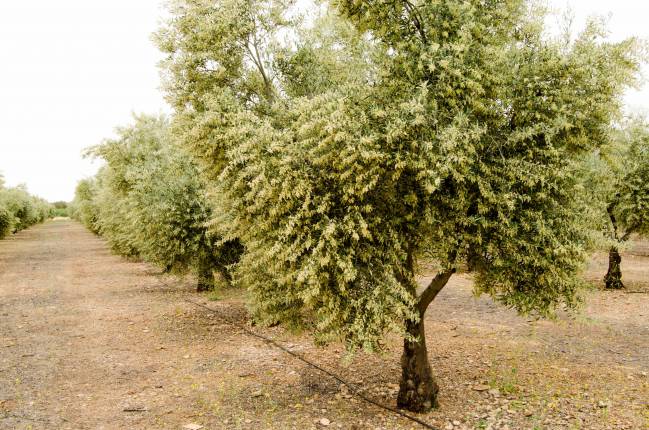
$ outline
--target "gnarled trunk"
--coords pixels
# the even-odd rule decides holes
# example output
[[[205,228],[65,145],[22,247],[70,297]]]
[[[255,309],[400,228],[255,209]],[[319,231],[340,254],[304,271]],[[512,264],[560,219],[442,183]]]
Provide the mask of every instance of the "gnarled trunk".
[[[198,275],[197,292],[210,291],[214,289],[214,277],[213,273],[212,266],[209,262],[204,260],[199,263],[198,271]]]
[[[609,253],[609,264],[608,271],[604,278],[606,289],[623,289],[624,287],[621,278],[622,278],[621,267],[621,257],[617,248],[615,247],[611,247]]]
[[[416,340],[405,339],[403,352],[401,360],[402,376],[397,401],[398,407],[406,409],[413,412],[425,412],[437,406],[437,396],[439,388],[433,377],[428,357],[425,336],[424,320],[422,316],[418,322],[408,322],[406,327],[408,334]]]
[[[437,295],[445,286],[456,269],[452,268],[441,272],[436,275],[428,286],[417,298],[417,308],[419,315],[418,321],[406,321],[406,330],[410,338],[404,339],[404,347],[401,360],[402,376],[397,401],[398,407],[414,412],[425,412],[438,405],[437,398],[439,388],[433,377],[431,368],[428,358],[425,334],[425,324],[424,317],[429,304],[435,299]]]

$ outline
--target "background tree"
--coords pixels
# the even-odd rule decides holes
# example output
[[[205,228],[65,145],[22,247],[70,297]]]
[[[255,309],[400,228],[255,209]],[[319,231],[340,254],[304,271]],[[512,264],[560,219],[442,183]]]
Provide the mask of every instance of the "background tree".
[[[97,189],[93,192],[80,184],[79,200],[87,202],[87,210],[91,215],[87,224],[94,226],[97,232],[107,239],[115,251],[122,255],[141,258],[171,272],[180,273],[195,272],[198,276],[198,291],[213,289],[214,283],[213,271],[217,270],[227,284],[230,280],[228,266],[237,260],[239,245],[235,242],[222,241],[209,232],[207,225],[211,212],[206,202],[205,191],[195,166],[188,156],[171,140],[166,119],[147,116],[137,116],[133,125],[119,129],[117,139],[109,140],[89,150],[89,154],[103,159],[106,163],[97,176]]]
[[[609,267],[604,279],[606,288],[613,289],[625,288],[622,279],[620,248],[634,234],[645,235],[649,233],[649,128],[644,119],[634,118],[624,123],[620,129],[614,131],[611,144],[602,149],[596,166],[598,183],[599,197],[603,197],[607,220],[606,231],[612,243],[609,250]]]
[[[5,188],[2,176],[0,176],[0,240],[9,234],[18,232],[35,224],[40,223],[51,217],[53,213],[53,207],[43,199],[30,195],[24,185],[20,185],[12,188]]]
[[[54,208],[54,216],[61,217],[68,217],[69,215],[69,209],[68,211],[69,206],[68,202],[62,201],[58,201],[51,204]]]
[[[98,235],[99,231],[97,225],[98,209],[95,202],[95,196],[97,192],[97,182],[95,178],[80,180],[75,190],[75,196],[70,206],[71,217],[82,223],[87,228],[94,233]]]
[[[344,21],[325,32],[311,31],[317,42],[305,38],[282,44],[280,36],[289,30],[299,36],[304,31],[281,16],[289,10],[267,8],[272,3],[225,1],[176,1],[172,18],[159,35],[161,48],[169,55],[165,65],[169,98],[177,110],[175,133],[198,160],[213,192],[214,224],[228,237],[240,238],[246,250],[235,272],[235,281],[250,289],[257,320],[312,325],[318,341],[344,340],[350,348],[377,349],[387,330],[405,336],[398,405],[417,412],[433,407],[438,391],[427,356],[424,328],[425,311],[462,262],[470,262],[476,273],[475,289],[525,313],[548,315],[561,303],[573,306],[592,231],[579,215],[584,201],[575,197],[580,185],[575,166],[607,138],[611,121],[618,117],[624,86],[632,81],[638,67],[633,41],[609,43],[594,22],[573,42],[544,39],[542,18],[521,1],[358,2],[339,1],[335,4]],[[439,273],[423,289],[417,282],[417,266],[422,257],[435,259]],[[253,48],[263,32],[266,43],[259,57]],[[368,45],[370,52],[359,56],[358,42]]]
[[[11,232],[13,223],[13,216],[9,211],[5,204],[0,203],[0,239],[4,238]],[[2,195],[4,191],[4,177],[0,174],[0,195]]]

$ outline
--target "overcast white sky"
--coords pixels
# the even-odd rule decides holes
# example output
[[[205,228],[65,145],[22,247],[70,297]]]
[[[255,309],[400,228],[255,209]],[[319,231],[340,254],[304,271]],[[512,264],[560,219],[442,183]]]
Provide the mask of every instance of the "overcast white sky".
[[[98,167],[80,156],[83,149],[113,135],[114,127],[130,121],[131,112],[169,112],[159,90],[160,83],[157,66],[160,57],[149,36],[158,26],[159,18],[163,12],[161,0],[44,0],[16,1],[2,0],[0,5],[0,170],[9,185],[26,183],[30,191],[51,201],[72,199],[76,183],[79,179],[93,175]],[[631,35],[649,38],[649,27],[646,23],[649,12],[649,2],[634,0],[550,0],[551,4],[561,7],[572,6],[580,25],[588,14],[612,15],[609,28],[616,39]],[[649,109],[649,89],[629,94],[628,103],[632,109]]]

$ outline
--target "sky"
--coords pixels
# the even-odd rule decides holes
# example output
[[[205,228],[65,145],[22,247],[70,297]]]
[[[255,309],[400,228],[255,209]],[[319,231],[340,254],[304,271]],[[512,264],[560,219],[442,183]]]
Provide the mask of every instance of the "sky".
[[[30,0],[30,1],[0,1],[0,172],[10,187],[24,182],[31,192],[50,201],[72,200],[77,180],[94,175],[99,164],[82,158],[82,150],[113,136],[115,127],[129,123],[132,113],[150,113],[171,112],[163,99],[157,65],[161,57],[151,40],[151,33],[157,29],[164,11],[163,0]],[[549,0],[550,5],[561,8],[570,7],[575,15],[578,29],[591,14],[610,16],[609,27],[613,40],[635,35],[649,39],[649,26],[645,25],[649,12],[649,2],[633,0]],[[630,110],[649,110],[649,84],[643,90],[630,92],[626,99]]]

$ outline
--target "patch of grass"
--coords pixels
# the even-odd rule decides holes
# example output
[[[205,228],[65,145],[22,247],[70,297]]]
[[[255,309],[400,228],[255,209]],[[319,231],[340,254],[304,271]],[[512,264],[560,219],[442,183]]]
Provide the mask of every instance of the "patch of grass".
[[[488,385],[493,388],[497,389],[503,394],[512,395],[518,393],[519,389],[518,387],[519,383],[518,378],[518,370],[516,367],[512,367],[510,370],[501,375],[495,375],[488,381]]]
[[[487,420],[481,419],[475,424],[475,429],[479,430],[483,430],[487,428],[488,424]]]
[[[221,300],[221,294],[219,290],[215,289],[209,292],[208,291],[206,298],[210,301],[217,301]]]

